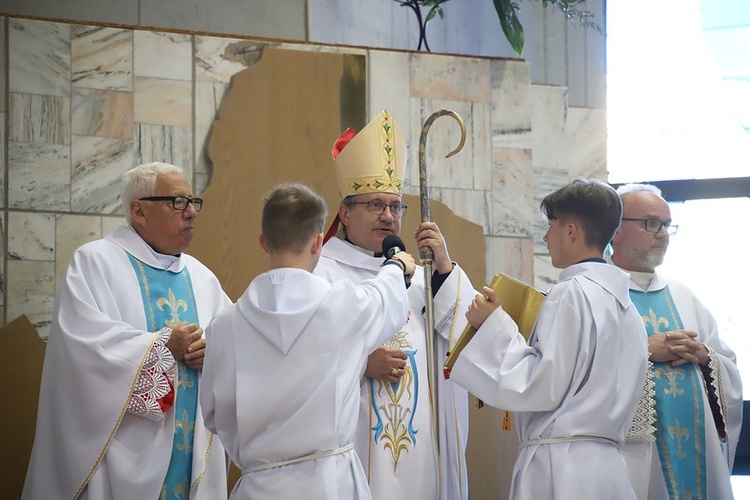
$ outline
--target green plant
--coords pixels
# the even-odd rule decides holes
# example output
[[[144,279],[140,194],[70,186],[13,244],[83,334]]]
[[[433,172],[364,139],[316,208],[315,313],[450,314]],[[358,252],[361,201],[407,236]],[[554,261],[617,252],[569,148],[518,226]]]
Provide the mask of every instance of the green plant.
[[[501,28],[512,48],[517,55],[522,56],[525,39],[523,27],[517,15],[520,10],[519,4],[512,0],[492,0],[500,22]],[[408,7],[415,13],[419,26],[420,39],[417,50],[421,50],[423,45],[428,52],[430,50],[426,38],[426,24],[438,14],[442,20],[444,16],[443,4],[450,0],[392,0],[402,6]],[[586,0],[541,0],[544,8],[551,7],[560,10],[568,21],[580,27],[593,29],[601,34],[603,29],[594,19],[594,14],[587,10],[581,10],[581,7],[585,6]],[[426,17],[422,15],[422,8],[428,9]]]

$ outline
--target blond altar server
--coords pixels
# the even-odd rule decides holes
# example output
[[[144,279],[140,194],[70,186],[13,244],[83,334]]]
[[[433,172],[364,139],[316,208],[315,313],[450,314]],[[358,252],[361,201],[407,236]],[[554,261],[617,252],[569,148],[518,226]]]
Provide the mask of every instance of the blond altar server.
[[[226,497],[225,455],[221,443],[205,428],[196,399],[204,353],[203,325],[230,303],[213,272],[185,252],[191,242],[195,220],[202,206],[178,166],[152,162],[130,170],[123,176],[123,206],[129,226],[121,226],[105,237],[81,246],[74,254],[59,290],[44,363],[35,440],[22,499],[78,498],[95,500],[177,498],[213,500]]]
[[[359,380],[369,354],[407,318],[405,276],[414,273],[413,257],[401,251],[382,265],[376,278],[355,284],[347,279],[331,283],[311,273],[320,256],[327,211],[325,201],[303,184],[281,184],[265,198],[260,245],[269,256],[270,270],[254,279],[236,304],[218,315],[207,328],[207,348],[200,397],[207,426],[218,434],[232,460],[244,472],[232,493],[231,499],[277,500],[298,498],[355,500],[371,498],[364,472],[353,447],[358,408]]]
[[[656,416],[632,431],[624,449],[627,463],[639,500],[667,500],[687,498],[702,498],[708,500],[727,500],[733,498],[730,478],[742,422],[742,384],[734,352],[720,339],[715,318],[689,288],[658,273],[655,269],[662,264],[671,236],[677,228],[672,222],[670,209],[657,186],[632,184],[618,188],[624,207],[623,224],[613,239],[613,263],[630,274],[630,294],[646,325],[651,365],[649,376],[653,388],[644,397],[640,410],[645,415],[650,410]]]
[[[419,269],[415,274],[408,292],[408,319],[392,331],[389,339],[369,357],[366,370],[361,380],[360,414],[355,445],[366,473],[375,500],[424,499],[458,500],[467,498],[468,489],[465,456],[465,449],[468,431],[468,407],[466,391],[438,374],[439,429],[433,429],[428,384],[425,325],[425,288],[423,271]],[[402,215],[407,210],[401,199],[406,150],[403,134],[391,115],[383,111],[357,134],[349,128],[335,143],[333,153],[341,203],[329,236],[342,224],[341,232],[325,242],[319,263],[314,272],[332,282],[344,278],[358,282],[375,276],[382,265],[381,245],[386,236],[400,233]],[[450,260],[445,241],[436,223],[420,223],[415,238],[417,246],[430,246],[434,253],[435,272],[432,278],[438,358],[437,365],[441,368],[445,356],[467,323],[462,314],[475,293],[464,271]],[[439,436],[439,458],[435,440]]]
[[[544,237],[554,266],[562,269],[559,283],[551,288],[542,306],[527,344],[510,316],[503,310],[491,288],[485,286],[467,311],[469,322],[479,330],[459,356],[450,377],[490,405],[515,411],[521,447],[513,472],[510,497],[515,500],[574,499],[583,500],[636,499],[620,447],[631,424],[646,376],[647,352],[642,321],[628,294],[628,275],[602,259],[604,250],[620,223],[621,203],[614,189],[600,182],[578,179],[543,198],[541,206],[550,226]]]

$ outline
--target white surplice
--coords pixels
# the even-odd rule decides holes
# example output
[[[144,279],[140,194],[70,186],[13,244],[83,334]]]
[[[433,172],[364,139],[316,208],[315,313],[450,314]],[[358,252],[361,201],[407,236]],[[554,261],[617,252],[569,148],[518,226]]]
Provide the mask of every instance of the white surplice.
[[[169,465],[175,424],[173,407],[159,422],[126,412],[130,395],[139,374],[139,367],[154,343],[156,334],[148,329],[140,285],[126,251],[150,267],[179,272],[186,266],[189,271],[201,326],[205,326],[212,317],[231,303],[214,274],[194,258],[183,253],[178,257],[155,253],[131,227],[121,226],[104,238],[84,245],[75,252],[60,288],[46,352],[40,391],[36,435],[22,499],[76,498],[106,500],[157,499]],[[226,496],[226,471],[224,451],[219,441],[205,429],[198,409],[194,433],[192,475],[194,483],[189,499],[215,500]]]
[[[515,500],[574,499],[580,500],[631,499],[636,497],[628,480],[626,466],[619,448],[632,421],[647,371],[647,348],[643,323],[628,294],[628,276],[615,267],[604,263],[578,263],[567,268],[560,273],[560,282],[551,288],[541,309],[528,344],[520,334],[515,323],[500,307],[488,317],[459,357],[450,377],[490,405],[514,411],[522,447],[514,467],[510,498]],[[541,443],[537,440],[553,440]]]
[[[446,354],[460,335],[466,323],[465,311],[476,293],[462,269],[456,264],[433,300],[437,346],[439,439],[440,447],[440,469],[439,473],[429,399],[424,310],[425,292],[423,269],[418,267],[408,290],[409,315],[406,324],[395,329],[385,346],[404,350],[409,356],[406,373],[397,385],[363,377],[361,381],[360,415],[355,446],[365,469],[374,500],[402,500],[423,499],[459,500],[468,498],[465,450],[468,433],[468,397],[465,390],[444,378],[442,370]],[[321,258],[314,272],[330,281],[346,278],[357,281],[373,277],[384,260],[371,252],[334,237],[324,245]]]
[[[378,277],[356,285],[348,280],[329,282],[302,269],[286,268],[273,269],[256,277],[236,304],[217,316],[207,329],[207,346],[200,397],[207,426],[218,434],[232,460],[244,471],[231,495],[232,499],[276,500],[301,498],[339,500],[371,499],[370,493],[362,466],[353,448],[344,449],[353,443],[358,411],[359,383],[367,358],[406,318],[406,292],[401,266],[390,264],[382,267]],[[283,462],[327,453],[331,455],[287,465]],[[248,469],[272,466],[277,466],[253,471]]]
[[[705,381],[700,385],[705,425],[706,485],[706,500],[728,500],[733,498],[730,476],[741,428],[743,399],[742,384],[734,352],[719,338],[717,325],[713,316],[688,287],[655,273],[647,289],[642,288],[631,279],[630,288],[640,292],[653,292],[661,290],[668,286],[684,329],[698,333],[696,340],[706,345],[710,352],[711,360],[709,366],[712,382],[705,380],[699,368],[693,364],[683,364],[681,368],[696,370],[700,379]],[[624,447],[625,457],[639,500],[670,500],[660,462],[659,453],[655,443],[642,441],[628,441]],[[727,440],[722,442],[712,413],[707,391],[708,385],[718,400],[718,410],[724,423]]]

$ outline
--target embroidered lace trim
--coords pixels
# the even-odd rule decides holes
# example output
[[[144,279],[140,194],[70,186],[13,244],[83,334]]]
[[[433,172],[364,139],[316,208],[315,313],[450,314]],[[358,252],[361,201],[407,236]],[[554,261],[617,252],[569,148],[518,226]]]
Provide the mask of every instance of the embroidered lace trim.
[[[175,363],[174,357],[165,345],[171,334],[171,329],[166,327],[159,331],[156,339],[143,365],[131,399],[127,408],[128,412],[151,420],[158,421],[164,418],[164,414],[158,401],[169,393],[171,389],[166,373]]]
[[[647,373],[642,392],[632,424],[626,436],[626,440],[633,441],[655,441],[655,424],[656,420],[655,399],[655,393],[653,375],[653,364],[649,360],[648,365]]]

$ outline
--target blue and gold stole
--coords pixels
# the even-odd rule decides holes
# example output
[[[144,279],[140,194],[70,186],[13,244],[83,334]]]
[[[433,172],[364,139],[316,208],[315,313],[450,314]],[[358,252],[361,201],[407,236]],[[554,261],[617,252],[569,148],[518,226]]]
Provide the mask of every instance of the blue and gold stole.
[[[671,499],[696,498],[706,498],[706,471],[704,413],[701,388],[702,378],[690,363],[673,368],[669,362],[653,362],[653,371],[656,413],[657,417],[655,437],[668,493]],[[631,290],[630,297],[643,319],[649,337],[655,333],[682,329],[682,323],[668,287],[662,290],[648,293]]]
[[[128,254],[139,281],[145,311],[149,330],[155,332],[166,326],[172,328],[182,323],[198,323],[197,311],[190,276],[186,266],[180,274],[151,267]],[[177,361],[177,379],[175,385],[175,428],[170,463],[161,493],[159,498],[188,498],[192,477],[193,435],[195,427],[198,393],[198,374],[196,370],[189,367],[182,361]]]

